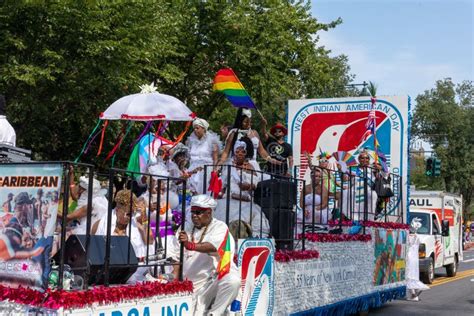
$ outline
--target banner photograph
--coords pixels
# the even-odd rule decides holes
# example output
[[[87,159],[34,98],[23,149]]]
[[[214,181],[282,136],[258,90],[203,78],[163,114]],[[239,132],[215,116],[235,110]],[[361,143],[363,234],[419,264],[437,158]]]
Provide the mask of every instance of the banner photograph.
[[[47,286],[48,275],[50,271],[50,256],[56,224],[62,175],[62,166],[57,164],[16,165],[4,165],[0,170],[0,202],[2,206],[0,213],[0,283],[12,286],[24,286],[40,288]]]

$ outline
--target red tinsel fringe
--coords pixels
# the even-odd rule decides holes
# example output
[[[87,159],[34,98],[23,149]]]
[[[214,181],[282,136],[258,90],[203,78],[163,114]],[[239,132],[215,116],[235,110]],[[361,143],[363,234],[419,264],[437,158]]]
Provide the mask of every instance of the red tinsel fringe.
[[[313,242],[339,242],[354,241],[358,241],[367,242],[371,240],[371,235],[369,234],[366,235],[358,234],[351,235],[347,234],[331,234],[311,233],[307,233],[305,234],[304,235],[306,240]],[[298,234],[298,239],[302,239],[302,234]]]
[[[86,291],[81,291],[47,290],[43,293],[38,291],[22,287],[16,288],[11,288],[0,285],[0,300],[8,300],[16,303],[54,309],[64,308],[66,309],[87,307],[95,303],[104,305],[107,304],[118,303],[127,300],[131,300],[142,299],[160,295],[169,295],[181,293],[192,293],[193,289],[193,285],[191,281],[175,281],[165,284],[153,282],[147,282],[135,285],[130,285],[107,287],[100,286]]]
[[[278,250],[275,254],[275,261],[280,262],[288,262],[294,260],[303,260],[314,259],[319,258],[319,252],[315,250],[295,251],[291,251]]]
[[[385,222],[365,221],[359,221],[359,225],[367,227],[376,227],[390,229],[409,229],[411,225],[401,223],[389,222]],[[340,221],[336,220],[332,220],[328,221],[328,223],[331,227],[342,225],[340,226],[354,226],[354,222],[352,221],[342,221],[342,224]]]

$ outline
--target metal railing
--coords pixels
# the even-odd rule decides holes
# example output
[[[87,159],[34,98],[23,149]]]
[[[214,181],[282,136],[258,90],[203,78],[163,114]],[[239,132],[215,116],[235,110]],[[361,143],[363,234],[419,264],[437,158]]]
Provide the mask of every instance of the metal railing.
[[[218,166],[208,165],[194,176],[203,177],[202,193],[209,194],[208,190],[211,171],[217,171],[222,181],[222,188],[215,193],[218,204],[212,216],[227,223],[235,239],[258,237],[274,238],[278,249],[305,248],[305,232],[341,233],[344,220],[370,220],[403,222],[403,182],[400,176],[368,167],[352,167],[345,172],[317,167],[302,172],[297,165],[293,173],[299,177],[288,177],[231,165]],[[91,240],[95,232],[97,220],[93,218],[94,212],[94,179],[101,180],[106,188],[108,201],[106,215],[99,220],[106,220],[105,247],[102,259],[103,265],[94,277],[106,286],[110,284],[110,274],[113,269],[124,267],[141,268],[147,267],[155,278],[166,271],[166,267],[178,265],[182,266],[184,250],[183,244],[179,248],[179,261],[171,261],[168,246],[178,229],[183,230],[186,222],[191,223],[188,183],[184,178],[167,177],[112,168],[106,173],[98,173],[92,165],[68,162],[33,162],[24,164],[62,164],[63,176],[60,197],[62,211],[57,218],[57,229],[55,235],[58,251],[52,254],[59,263],[59,278],[58,287],[62,289],[64,268],[67,263],[66,252],[67,241],[74,229],[68,216],[71,211],[69,202],[78,192],[72,192],[79,174],[87,176],[87,191],[84,265],[74,265],[75,271],[81,271],[86,289],[91,282]],[[114,231],[115,195],[120,189],[130,189],[147,202],[146,208],[138,217],[130,202],[128,213],[126,262],[115,263],[111,261]],[[141,258],[133,258],[132,229],[140,216],[145,233],[145,255]],[[181,218],[180,226],[170,227],[173,222],[169,210],[174,196],[179,198],[174,210]],[[160,227],[160,212],[163,208],[164,224]],[[181,268],[179,279],[183,277]]]

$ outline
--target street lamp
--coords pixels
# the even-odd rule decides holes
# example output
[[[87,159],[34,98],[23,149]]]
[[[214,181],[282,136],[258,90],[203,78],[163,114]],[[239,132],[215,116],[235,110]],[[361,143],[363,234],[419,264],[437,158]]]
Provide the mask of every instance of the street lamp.
[[[363,81],[363,83],[352,84],[346,85],[346,87],[350,87],[354,88],[359,86],[363,86],[362,90],[360,91],[359,96],[371,96],[371,95],[367,88],[368,84],[366,81]]]

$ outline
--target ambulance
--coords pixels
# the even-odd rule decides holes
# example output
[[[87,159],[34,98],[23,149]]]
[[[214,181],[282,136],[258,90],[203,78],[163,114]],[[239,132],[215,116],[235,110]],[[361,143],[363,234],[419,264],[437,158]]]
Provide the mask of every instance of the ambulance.
[[[433,281],[435,268],[446,267],[446,273],[448,277],[455,277],[459,262],[463,260],[462,245],[462,196],[439,191],[414,191],[410,192],[409,215],[409,224],[415,217],[421,220],[422,226],[417,232],[420,239],[419,254],[420,279],[425,283],[430,285]]]

